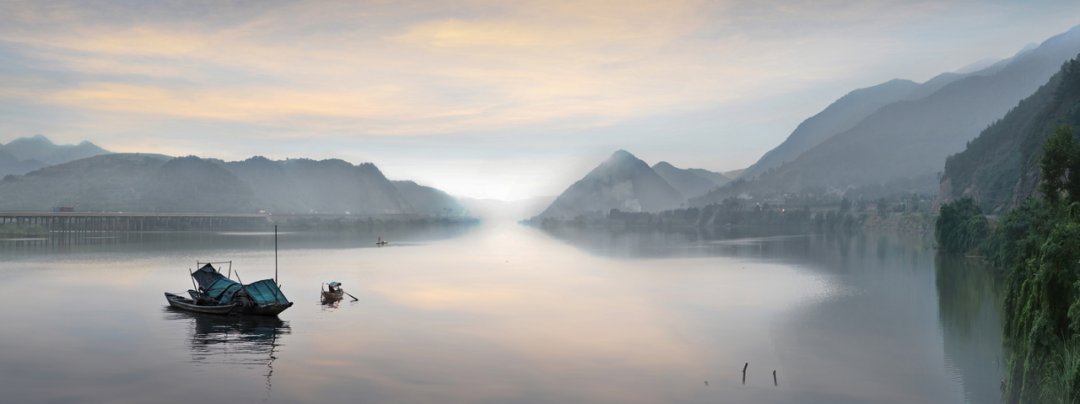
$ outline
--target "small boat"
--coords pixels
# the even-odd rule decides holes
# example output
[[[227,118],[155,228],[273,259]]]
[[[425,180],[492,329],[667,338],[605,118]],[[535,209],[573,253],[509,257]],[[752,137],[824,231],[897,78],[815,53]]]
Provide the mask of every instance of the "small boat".
[[[378,237],[378,241],[375,244],[378,246],[384,246],[388,244],[388,241],[382,239],[381,237],[382,236]]]
[[[328,286],[328,289],[324,290],[321,290],[321,299],[323,303],[330,303],[342,300],[344,296],[344,291],[340,288],[341,284],[340,282],[333,281],[327,284],[323,284]]]

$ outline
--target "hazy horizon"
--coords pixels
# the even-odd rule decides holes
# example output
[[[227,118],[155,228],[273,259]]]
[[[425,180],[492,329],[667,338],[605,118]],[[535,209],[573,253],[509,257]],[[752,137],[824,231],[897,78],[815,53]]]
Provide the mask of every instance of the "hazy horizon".
[[[922,82],[939,73],[961,70],[973,63],[1008,57],[1030,43],[1038,43],[1079,23],[1080,4],[1069,2],[834,2],[828,3],[747,2],[583,3],[392,3],[339,4],[333,2],[158,5],[119,1],[95,3],[7,4],[0,20],[0,54],[9,62],[0,72],[7,86],[0,93],[0,142],[41,133],[59,144],[88,140],[114,152],[145,152],[240,160],[259,154],[271,158],[339,158],[355,163],[372,162],[393,179],[410,179],[463,197],[508,200],[556,195],[616,149],[626,149],[651,164],[665,160],[677,166],[724,171],[746,167],[781,142],[800,122],[851,90],[898,78]]]

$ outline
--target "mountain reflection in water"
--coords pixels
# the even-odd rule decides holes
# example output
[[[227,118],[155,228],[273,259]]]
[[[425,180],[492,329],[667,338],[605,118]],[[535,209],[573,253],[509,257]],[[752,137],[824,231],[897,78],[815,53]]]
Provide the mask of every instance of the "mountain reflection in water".
[[[557,226],[540,228],[545,234],[594,256],[618,259],[651,260],[667,263],[671,259],[724,256],[740,259],[788,263],[818,274],[831,285],[829,296],[794,308],[794,313],[776,327],[777,349],[791,368],[797,365],[818,371],[799,374],[798,370],[786,369],[788,383],[835,383],[839,380],[854,380],[846,386],[852,394],[865,389],[871,397],[876,391],[863,387],[867,379],[918,386],[940,397],[949,395],[941,385],[930,386],[925,377],[910,369],[926,369],[929,364],[912,359],[913,352],[940,352],[944,372],[961,386],[964,403],[999,403],[1002,376],[1001,287],[994,271],[978,259],[937,253],[925,239],[869,234],[844,235],[763,233],[748,235],[725,232],[616,229]],[[805,397],[801,401],[825,402],[837,397]],[[826,368],[842,362],[843,367]]]

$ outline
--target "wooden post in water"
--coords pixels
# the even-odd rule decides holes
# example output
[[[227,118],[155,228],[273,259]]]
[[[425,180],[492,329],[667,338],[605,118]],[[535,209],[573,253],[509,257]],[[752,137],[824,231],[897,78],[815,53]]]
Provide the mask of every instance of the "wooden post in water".
[[[776,371],[777,370],[773,370],[772,374],[774,379],[774,386],[778,386]]]
[[[275,257],[275,282],[280,289],[280,284],[278,280],[278,241],[277,243],[278,237],[278,227],[276,224],[274,227],[274,235]]]
[[[742,384],[744,384],[745,386],[746,380],[746,373],[748,366],[748,362],[746,362],[742,371]]]

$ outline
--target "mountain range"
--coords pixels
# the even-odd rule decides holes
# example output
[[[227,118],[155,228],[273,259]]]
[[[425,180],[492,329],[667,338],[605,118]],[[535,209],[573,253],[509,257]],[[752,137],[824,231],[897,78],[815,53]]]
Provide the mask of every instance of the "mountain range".
[[[730,180],[722,174],[701,169],[681,169],[663,161],[651,167],[646,163],[625,150],[617,150],[606,160],[564,191],[536,218],[541,219],[547,218],[568,219],[583,215],[604,214],[613,209],[629,212],[654,212],[677,208],[685,204],[687,196],[699,195],[726,183]]]
[[[972,197],[984,212],[1000,214],[1016,206],[1036,192],[1040,179],[1040,163],[1043,145],[1050,134],[1060,125],[1070,125],[1075,132],[1080,129],[1080,60],[1075,59],[1068,62],[1046,84],[998,121],[986,129],[961,152],[949,157],[946,162],[938,196],[939,203],[949,202],[964,197]]]
[[[731,180],[722,174],[698,168],[680,169],[665,161],[653,165],[651,168],[670,185],[679,192],[682,197],[687,198],[699,196],[731,181]]]
[[[87,141],[74,145],[57,145],[43,135],[36,135],[31,137],[18,138],[5,145],[0,143],[0,177],[12,174],[24,174],[34,170],[52,165],[60,164],[88,157],[111,153]]]
[[[9,175],[0,182],[0,210],[46,210],[58,206],[73,206],[84,211],[179,212],[239,213],[263,210],[275,213],[378,215],[415,215],[460,216],[466,211],[457,200],[441,191],[409,181],[391,181],[373,164],[367,163],[356,165],[340,160],[293,159],[278,161],[255,157],[243,161],[229,162],[192,156],[175,158],[163,155],[123,153],[99,155],[44,168],[22,175]]]
[[[785,142],[765,155],[742,175],[743,179],[690,202],[696,206],[714,203],[739,194],[774,195],[809,192],[842,194],[849,190],[869,186],[884,187],[894,192],[934,192],[938,186],[938,173],[943,170],[946,157],[963,150],[967,143],[1046,82],[1067,61],[1080,53],[1080,27],[1075,27],[1032,48],[1027,48],[1012,57],[968,73],[945,73],[921,84],[896,80],[850,93],[798,126]]]

